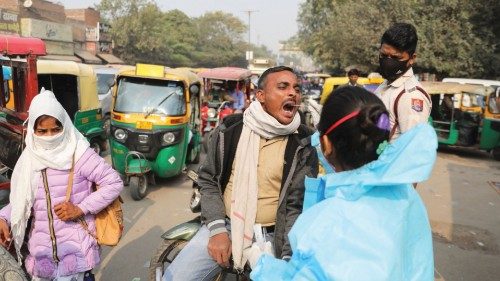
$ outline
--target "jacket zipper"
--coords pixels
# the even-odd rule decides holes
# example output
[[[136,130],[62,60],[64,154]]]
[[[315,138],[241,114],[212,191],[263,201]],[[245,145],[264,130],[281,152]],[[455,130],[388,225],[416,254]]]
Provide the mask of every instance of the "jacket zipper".
[[[49,221],[49,228],[52,245],[52,252],[54,261],[58,262],[60,261],[57,255],[57,245],[54,227],[54,221],[51,206],[52,206],[51,201],[50,193],[48,188],[48,184],[46,170],[44,170],[43,173],[43,178],[46,196],[47,210]]]

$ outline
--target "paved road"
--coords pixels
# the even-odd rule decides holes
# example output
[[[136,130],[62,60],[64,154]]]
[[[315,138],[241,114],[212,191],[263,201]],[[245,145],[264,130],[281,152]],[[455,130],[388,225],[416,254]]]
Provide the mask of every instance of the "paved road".
[[[418,189],[426,204],[433,228],[436,272],[436,280],[456,281],[467,280],[497,280],[500,275],[500,207],[500,190],[495,190],[487,181],[500,182],[500,163],[490,159],[486,154],[450,150],[452,151],[441,151],[430,181],[419,184]],[[97,273],[98,280],[108,281],[147,280],[147,267],[150,259],[160,241],[160,235],[168,228],[196,216],[189,211],[188,203],[191,192],[191,183],[183,175],[160,183],[157,187],[152,188],[146,199],[138,202],[132,200],[126,188],[122,195],[125,201],[126,232],[118,247],[103,249],[103,262]]]
[[[184,174],[174,178],[158,182],[157,186],[151,188],[147,197],[140,201],[134,201],[129,194],[129,190],[126,186],[121,196],[124,200],[125,233],[117,247],[105,247],[102,252],[103,258],[101,266],[95,271],[97,280],[108,281],[125,281],[129,280],[140,281],[147,281],[149,261],[161,241],[160,235],[171,227],[194,217],[188,206],[192,187],[190,182]],[[106,159],[110,161],[108,155]]]
[[[500,272],[500,204],[500,185],[496,190],[491,182],[500,182],[500,162],[492,160],[486,153],[474,153],[464,150],[449,150],[439,152],[439,157],[430,180],[418,186],[418,190],[426,204],[433,230],[434,240],[436,280],[456,281],[469,280],[478,280],[487,281],[499,280]]]

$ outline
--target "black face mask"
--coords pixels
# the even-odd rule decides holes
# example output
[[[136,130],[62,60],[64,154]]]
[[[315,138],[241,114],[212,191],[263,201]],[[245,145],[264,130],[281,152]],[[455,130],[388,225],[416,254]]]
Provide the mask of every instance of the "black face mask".
[[[379,57],[380,70],[382,77],[386,79],[391,82],[395,80],[400,76],[405,73],[408,68],[407,64],[409,60],[401,61],[398,60],[393,58],[387,57]]]

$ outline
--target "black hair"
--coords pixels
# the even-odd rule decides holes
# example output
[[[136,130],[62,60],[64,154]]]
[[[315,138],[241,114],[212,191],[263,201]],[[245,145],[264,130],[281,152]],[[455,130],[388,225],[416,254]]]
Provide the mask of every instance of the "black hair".
[[[385,31],[381,39],[381,44],[387,44],[401,51],[405,51],[412,55],[415,53],[417,45],[418,39],[417,33],[415,28],[413,25],[406,23],[396,23]]]
[[[63,127],[62,123],[56,118],[52,116],[48,115],[42,115],[40,116],[35,120],[34,127],[33,129],[36,130],[40,122],[48,118],[48,117],[52,117],[52,118],[56,119],[56,125],[60,127]]]
[[[258,84],[258,89],[264,89],[267,78],[267,77],[269,74],[283,71],[289,71],[297,75],[292,68],[285,66],[275,66],[277,67],[273,67],[269,68],[263,72],[263,74],[259,77]]]
[[[320,120],[317,127],[319,132],[323,135],[334,123],[351,113],[358,110],[360,111],[358,115],[346,121],[331,131],[327,136],[335,149],[335,157],[346,170],[357,168],[378,158],[377,149],[380,143],[389,139],[389,131],[377,127],[377,123],[381,115],[388,113],[382,101],[374,94],[360,87],[348,86],[341,87],[333,91],[326,100],[322,110]],[[332,159],[327,159],[332,163]]]
[[[360,75],[359,71],[355,68],[351,69],[348,71],[348,76],[354,75],[358,76]]]

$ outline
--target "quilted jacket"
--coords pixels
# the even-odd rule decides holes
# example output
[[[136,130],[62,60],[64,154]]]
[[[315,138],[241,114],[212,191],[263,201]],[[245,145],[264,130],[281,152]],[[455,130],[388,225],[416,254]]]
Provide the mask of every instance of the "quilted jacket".
[[[49,194],[46,194],[41,173],[32,209],[31,222],[29,233],[28,247],[29,253],[25,261],[26,268],[30,275],[45,278],[53,278],[57,276],[66,276],[92,269],[100,262],[99,251],[99,246],[96,241],[82,226],[79,222],[73,221],[64,222],[57,217],[53,211],[54,206],[65,201],[69,174],[69,170],[59,170],[47,169],[47,174],[49,190]],[[79,207],[84,213],[90,231],[95,233],[94,215],[103,209],[118,197],[123,187],[123,183],[118,173],[101,157],[90,148],[75,162],[73,185],[70,201]],[[11,206],[9,204],[0,211],[0,217],[10,223]],[[50,198],[52,218],[50,222],[47,207]],[[93,193],[92,183],[98,184],[99,189]],[[51,225],[55,235],[51,235]],[[59,262],[54,261],[56,256]]]

